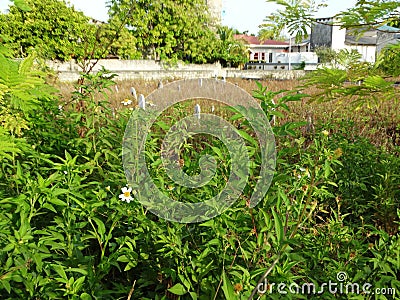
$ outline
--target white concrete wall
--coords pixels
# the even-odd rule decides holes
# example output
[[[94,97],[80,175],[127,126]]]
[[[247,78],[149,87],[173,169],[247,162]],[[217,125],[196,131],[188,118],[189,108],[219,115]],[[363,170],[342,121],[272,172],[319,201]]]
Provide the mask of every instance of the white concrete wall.
[[[221,68],[221,65],[219,63],[213,64],[204,64],[200,65],[196,64],[188,64],[180,63],[175,66],[171,66],[152,60],[129,60],[107,59],[100,59],[92,71],[99,71],[102,66],[106,69],[112,71],[149,71],[172,70],[213,70],[216,68]],[[82,71],[82,69],[76,62],[72,61],[67,62],[51,61],[47,61],[46,64],[51,68],[56,71],[64,72],[77,71]]]
[[[281,53],[276,55],[276,62],[280,61],[282,63],[289,63],[289,56],[290,58],[290,62],[293,63],[300,63],[304,61],[306,64],[309,63],[318,63],[318,56],[313,52],[299,52],[301,53],[295,52],[291,52],[293,53]]]
[[[338,26],[333,26],[332,31],[332,47],[330,47],[334,50],[340,50],[346,48],[345,41],[346,33],[346,29],[340,29],[340,27]]]
[[[355,49],[362,55],[362,59],[360,59],[364,62],[369,62],[374,63],[376,59],[376,46],[363,46],[361,45],[357,46],[353,45],[349,46],[348,44],[347,49],[352,50],[350,49]]]
[[[287,71],[289,70],[281,71],[259,70],[231,70],[227,72],[227,77],[230,78],[256,79],[265,79],[286,80],[299,79],[305,76],[306,72],[301,70],[295,70]]]
[[[102,65],[108,70],[118,75],[114,80],[131,80],[140,79],[149,80],[172,79],[212,78],[216,76],[223,77],[254,78],[254,79],[271,78],[282,80],[298,78],[304,75],[304,72],[298,71],[288,71],[288,66],[286,65],[284,70],[280,68],[268,70],[242,70],[231,68],[222,68],[220,64],[199,65],[181,64],[173,68],[169,68],[151,60],[100,60],[94,69],[95,72],[101,69]],[[57,72],[60,81],[77,81],[81,70],[78,65],[72,62],[67,62],[63,63],[48,61],[47,64]],[[292,53],[291,55],[295,56],[299,53]],[[305,53],[309,55],[314,53]]]

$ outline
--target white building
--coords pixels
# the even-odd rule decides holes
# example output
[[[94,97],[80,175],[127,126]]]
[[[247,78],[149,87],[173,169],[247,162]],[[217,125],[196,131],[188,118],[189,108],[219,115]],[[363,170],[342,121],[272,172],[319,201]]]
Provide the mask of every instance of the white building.
[[[399,34],[400,30],[396,28],[388,26],[384,26],[371,30],[367,30],[358,35],[356,31],[343,28],[341,29],[337,19],[333,18],[316,18],[317,23],[312,29],[311,33],[310,44],[312,52],[319,47],[327,47],[337,51],[344,49],[350,50],[355,49],[362,55],[361,61],[374,63],[376,60],[377,55],[387,44],[394,43],[399,40]],[[362,30],[362,28],[358,28],[358,30]]]
[[[246,69],[267,70],[290,70],[299,67],[303,64],[305,64],[305,69],[315,69],[318,59],[315,53],[307,52],[310,48],[308,42],[293,44],[284,41],[268,40],[261,42],[256,36],[242,35],[235,35],[235,39],[242,40],[248,45],[249,61],[245,67]]]

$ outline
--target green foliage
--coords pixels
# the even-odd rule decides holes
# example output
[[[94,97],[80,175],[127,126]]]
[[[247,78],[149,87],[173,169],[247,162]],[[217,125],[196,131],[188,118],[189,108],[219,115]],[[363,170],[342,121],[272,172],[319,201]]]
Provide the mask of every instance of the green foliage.
[[[33,68],[34,55],[21,62],[15,61],[5,57],[0,53],[0,63],[2,67],[0,70],[0,126],[0,157],[6,161],[14,158],[24,150],[27,146],[26,141],[20,138],[23,134],[25,130],[29,130],[31,120],[36,112],[40,109],[43,102],[52,100],[54,90],[45,84],[44,75]]]
[[[14,6],[10,6],[9,12],[5,14],[0,14],[0,24],[5,41],[7,46],[11,48],[14,57],[25,57],[35,49],[45,59],[56,59],[64,61],[72,59],[105,58],[109,53],[118,55],[124,58],[130,57],[134,58],[139,57],[135,47],[136,41],[126,28],[123,27],[119,28],[117,24],[112,23],[108,24],[101,24],[92,23],[89,18],[82,13],[77,11],[63,0],[50,1],[25,0],[27,1],[16,1]],[[117,38],[113,37],[118,34]]]
[[[67,299],[117,299],[131,295],[132,299],[168,299],[178,295],[182,299],[248,299],[262,275],[266,274],[270,283],[298,283],[335,281],[337,271],[347,272],[350,282],[360,282],[366,277],[378,287],[400,287],[395,275],[399,271],[397,226],[393,222],[381,223],[389,216],[395,218],[398,177],[395,173],[400,161],[392,156],[382,157],[373,180],[369,179],[368,158],[359,159],[366,145],[350,143],[317,131],[310,143],[299,132],[300,124],[279,122],[279,118],[288,110],[290,101],[300,101],[306,95],[288,93],[276,100],[280,93],[271,92],[260,84],[254,94],[268,116],[277,118],[274,128],[278,141],[278,169],[269,192],[256,209],[250,209],[246,203],[252,192],[252,179],[239,201],[227,213],[201,224],[180,224],[163,221],[148,212],[135,200],[128,204],[117,199],[125,180],[121,164],[121,139],[131,111],[111,109],[108,100],[114,76],[103,70],[98,74],[85,76],[84,84],[77,86],[70,103],[60,111],[57,103],[39,100],[42,109],[37,111],[23,134],[29,146],[2,161],[0,176],[1,211],[0,216],[0,290],[4,299],[62,298]],[[188,140],[182,147],[185,173],[193,174],[199,171],[198,158],[204,154],[213,155],[218,161],[218,172],[211,185],[195,193],[170,184],[158,164],[160,139],[173,123],[172,119],[187,115],[182,105],[173,108],[165,122],[159,121],[150,135],[146,148],[150,171],[165,193],[179,200],[183,194],[196,196],[197,201],[210,196],[223,187],[230,168],[229,157],[220,141],[201,137]],[[248,138],[247,148],[254,164],[251,171],[256,176],[261,161],[248,124],[236,112],[231,121],[241,125],[240,133]],[[385,210],[379,211],[374,197],[386,198]],[[371,184],[363,197],[357,189],[362,182]],[[369,158],[377,159],[379,155],[370,147]],[[262,297],[279,298],[276,292]],[[324,299],[334,299],[333,295],[326,293]],[[99,92],[105,96],[104,101],[99,98]],[[386,168],[386,159],[392,167]],[[339,144],[343,153],[336,150]]]
[[[349,49],[343,49],[336,51],[330,48],[324,47],[318,47],[315,51],[321,63],[332,67],[330,68],[335,68],[348,69],[359,64],[362,56],[356,49],[347,50]]]
[[[143,113],[137,109],[111,107],[110,102],[115,75],[103,70],[95,74],[83,74],[71,98],[55,99],[52,87],[45,82],[46,75],[35,69],[33,56],[21,62],[0,56],[0,106],[1,112],[0,151],[0,293],[3,299],[230,299],[248,299],[257,293],[256,285],[266,277],[271,285],[337,282],[337,272],[347,272],[348,282],[369,283],[375,288],[400,289],[399,188],[399,157],[377,149],[365,140],[357,138],[352,125],[344,120],[334,135],[335,123],[316,124],[315,131],[303,135],[300,130],[305,122],[282,122],[281,118],[290,110],[290,102],[304,100],[305,94],[283,91],[275,92],[259,83],[253,93],[273,127],[277,142],[277,163],[276,173],[269,191],[256,208],[250,209],[248,202],[252,194],[262,160],[254,131],[237,109],[221,110],[238,129],[238,133],[246,140],[246,149],[252,162],[249,172],[251,176],[241,197],[226,213],[201,224],[180,224],[163,220],[150,213],[135,199],[129,203],[118,200],[126,181],[121,160],[123,135],[131,113]],[[230,157],[221,141],[201,135],[186,140],[181,149],[182,167],[187,174],[197,174],[200,168],[198,161],[203,154],[214,156],[219,168],[209,184],[195,190],[172,185],[170,178],[161,168],[160,153],[162,138],[176,120],[186,116],[185,103],[172,108],[153,127],[146,144],[146,154],[149,170],[158,186],[163,192],[178,200],[189,195],[195,201],[202,201],[219,192],[224,186],[231,171]],[[347,70],[323,69],[316,73],[313,84],[322,90],[321,101],[335,94],[351,97],[356,92],[366,98],[394,91],[383,78],[372,75],[365,76],[362,84],[341,89],[341,84],[348,78],[355,78],[368,69],[351,67]],[[319,297],[336,300],[344,295],[326,292],[322,295],[286,295],[288,299]],[[275,289],[273,293],[259,294],[259,299],[283,299]],[[356,299],[373,299],[373,294],[351,296]],[[18,118],[18,122],[11,122],[4,117]]]
[[[25,3],[31,9],[23,11],[19,5],[10,6],[9,13],[0,15],[0,22],[3,30],[3,34],[9,37],[8,45],[13,49],[15,57],[26,57],[34,48],[46,58],[53,59],[68,60],[75,55],[76,48],[80,47],[78,41],[82,40],[89,29],[89,18],[83,15],[83,13],[75,11],[72,7],[68,7],[66,3],[62,1],[44,1],[26,0]]]
[[[264,21],[267,22],[260,25],[262,32],[263,39],[276,39],[280,37],[286,27],[290,37],[295,36],[296,42],[300,42],[303,38],[308,36],[308,30],[310,25],[310,21],[314,19],[313,14],[317,12],[320,7],[327,6],[323,3],[317,3],[313,0],[268,0],[268,2],[273,2],[284,7],[283,9],[279,9],[275,12],[268,15]]]
[[[309,30],[317,23],[315,14],[320,7],[328,6],[325,1],[303,0],[267,0],[283,7],[265,18],[266,23],[259,26],[271,35],[267,38],[273,38],[279,36],[286,27],[291,36],[295,36],[297,42],[301,41],[304,37],[308,36]],[[398,21],[398,9],[400,5],[398,1],[372,1],[358,0],[353,8],[347,10],[335,15],[335,25],[339,25],[344,28],[350,28],[356,31],[361,32],[369,29],[378,28],[384,25],[388,25]]]
[[[375,28],[379,27],[383,25],[388,25],[398,20],[398,10],[400,6],[399,1],[372,1],[358,0],[353,8],[346,11],[340,13],[339,17],[344,28],[351,28],[355,25],[365,25],[366,29],[371,28]]]
[[[134,34],[137,39],[137,47],[141,52],[144,58],[150,58],[158,60],[181,60],[196,63],[203,63],[213,61],[213,50],[217,45],[217,41],[214,30],[212,30],[213,24],[205,2],[201,0],[190,1],[186,0],[172,1],[150,1],[112,0],[110,6],[110,17],[119,21],[125,22],[129,28],[134,28]]]
[[[380,71],[386,76],[388,76],[395,77],[400,76],[400,71],[398,67],[398,66],[400,62],[400,44],[394,44],[388,46],[380,52],[376,64],[376,68]]]
[[[248,61],[248,58],[246,46],[243,42],[235,39],[234,36],[234,30],[225,26],[219,26],[217,30],[218,36],[219,36],[218,47],[216,51],[216,58],[218,58],[225,67],[229,63],[232,67],[236,67]]]
[[[328,47],[319,47],[315,49],[315,53],[316,53],[319,59],[320,63],[331,63],[335,58],[336,54],[335,50],[332,49]]]

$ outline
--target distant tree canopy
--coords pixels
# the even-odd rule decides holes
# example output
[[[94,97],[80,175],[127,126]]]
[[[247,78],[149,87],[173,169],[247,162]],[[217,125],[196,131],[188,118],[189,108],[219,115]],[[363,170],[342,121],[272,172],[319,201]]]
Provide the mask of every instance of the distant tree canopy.
[[[240,40],[236,40],[234,37],[235,34],[238,34],[238,31],[233,29],[226,26],[219,26],[217,30],[218,36],[219,37],[218,48],[219,59],[223,66],[228,66],[229,63],[231,67],[236,67],[248,61],[247,49],[245,44]]]
[[[238,65],[246,61],[247,57],[244,45],[233,38],[233,29],[222,27],[215,24],[204,0],[115,0],[109,1],[109,12],[110,18],[107,23],[92,20],[81,12],[77,11],[64,0],[14,0],[14,5],[10,6],[9,13],[0,14],[0,39],[3,45],[10,49],[13,57],[25,57],[34,50],[45,58],[66,61],[71,59],[84,60],[90,58],[104,58],[111,54],[126,59],[150,58],[157,60],[180,60],[193,63],[211,63],[219,60],[224,64]]]
[[[215,33],[215,27],[207,6],[203,0],[155,0],[151,1],[145,0],[111,0],[110,9],[110,15],[111,19],[124,20],[133,33],[137,38],[137,45],[144,57],[158,60],[167,59],[183,60],[196,63],[203,63],[212,61],[216,59],[218,55],[215,51],[217,44],[217,37]]]
[[[83,37],[89,26],[89,19],[82,13],[76,11],[72,8],[67,6],[65,2],[49,0],[26,0],[27,7],[23,10],[15,5],[11,6],[8,13],[0,15],[0,26],[2,35],[6,38],[6,43],[9,44],[16,57],[25,57],[35,47],[38,52],[51,59],[59,58],[63,60],[68,59],[74,55],[78,47],[78,43]]]
[[[77,11],[72,7],[67,5],[66,1],[52,0],[25,0],[23,5],[14,5],[10,6],[9,12],[5,14],[0,14],[0,22],[1,34],[5,44],[11,48],[15,57],[25,57],[34,49],[42,56],[48,59],[68,60],[72,58],[79,59],[87,57],[96,58],[108,55],[112,51],[114,55],[129,56],[137,56],[137,51],[127,46],[128,43],[132,45],[134,41],[133,36],[129,35],[127,29],[122,28],[119,35],[125,39],[118,38],[107,50],[102,46],[107,43],[114,32],[110,24],[96,23],[82,13]]]

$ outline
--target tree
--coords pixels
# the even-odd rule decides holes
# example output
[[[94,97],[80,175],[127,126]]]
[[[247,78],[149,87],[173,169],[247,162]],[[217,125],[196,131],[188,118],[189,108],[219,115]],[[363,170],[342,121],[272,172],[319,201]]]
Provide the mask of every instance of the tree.
[[[248,58],[246,46],[243,42],[234,38],[235,30],[226,26],[219,26],[217,31],[219,38],[219,47],[216,55],[223,65],[226,66],[229,64],[234,67],[236,67],[241,64],[247,62]]]
[[[268,15],[265,20],[266,22],[259,27],[270,32],[271,37],[278,36],[286,28],[291,36],[295,35],[297,41],[308,35],[309,31],[316,23],[320,23],[315,18],[315,13],[322,7],[326,6],[325,1],[305,0],[268,0],[266,1],[276,3],[284,7],[276,12]],[[398,1],[378,0],[372,1],[358,0],[353,8],[335,15],[335,24],[328,24],[334,26],[340,26],[343,28],[348,28],[366,30],[376,29],[384,25],[396,24],[400,16],[400,5]]]
[[[366,104],[371,105],[380,99],[395,99],[399,97],[399,92],[387,78],[398,75],[395,62],[399,61],[398,44],[384,50],[375,64],[358,62],[359,53],[343,51],[333,55],[331,67],[326,66],[315,71],[307,77],[305,85],[317,87],[321,92],[310,96],[313,100],[328,101],[340,98],[346,98],[357,106]],[[357,33],[372,29],[381,30],[382,25],[389,25],[400,18],[400,3],[396,1],[372,1],[358,0],[354,7],[335,16],[334,23],[323,24],[333,26],[340,26]],[[318,22],[311,13],[316,10],[320,4],[313,1],[301,0],[269,0],[283,6],[285,10],[280,10],[269,17],[271,29],[277,32],[285,27],[289,29],[290,33],[301,39]],[[346,84],[349,82],[356,82],[357,86]]]
[[[151,1],[145,0],[110,0],[110,18],[116,20],[122,20],[127,14],[126,24],[132,31],[137,40],[137,45],[145,58],[152,58],[156,60],[163,60],[167,59],[180,60],[197,63],[212,62],[215,58],[213,53],[217,42],[213,21],[204,0],[155,0]]]
[[[265,40],[273,39],[279,41],[283,41],[287,40],[287,37],[282,34],[278,35],[275,34],[271,29],[263,28],[258,32],[258,37],[260,41],[267,41]]]
[[[258,26],[261,28],[260,33],[263,39],[279,39],[283,34],[285,28],[291,36],[295,36],[298,43],[303,37],[308,36],[308,30],[310,27],[310,22],[314,22],[314,13],[316,13],[320,7],[327,6],[323,3],[317,3],[313,0],[267,0],[267,2],[274,2],[282,6],[285,9],[279,9],[275,12],[267,16],[264,21],[267,22]]]
[[[2,35],[5,42],[12,50],[14,57],[25,57],[34,49],[43,57],[47,59],[58,59],[63,61],[72,59],[103,58],[107,56],[110,52],[117,55],[138,57],[135,45],[135,41],[126,28],[121,27],[119,31],[115,32],[116,28],[115,24],[107,24],[93,20],[68,5],[65,1],[54,0],[27,0],[24,2],[16,1],[14,5],[10,6],[9,12],[5,14],[0,14],[0,26],[2,29]],[[107,45],[117,33],[119,38],[115,40],[107,50],[103,45]]]
[[[82,13],[75,11],[72,7],[68,7],[65,2],[48,0],[41,1],[27,0],[26,3],[30,8],[24,11],[17,6],[11,6],[7,14],[0,15],[0,21],[3,35],[8,36],[8,43],[14,52],[15,57],[25,57],[35,48],[45,57],[52,59],[56,59],[67,60],[74,56],[75,52],[89,27],[89,18]]]

